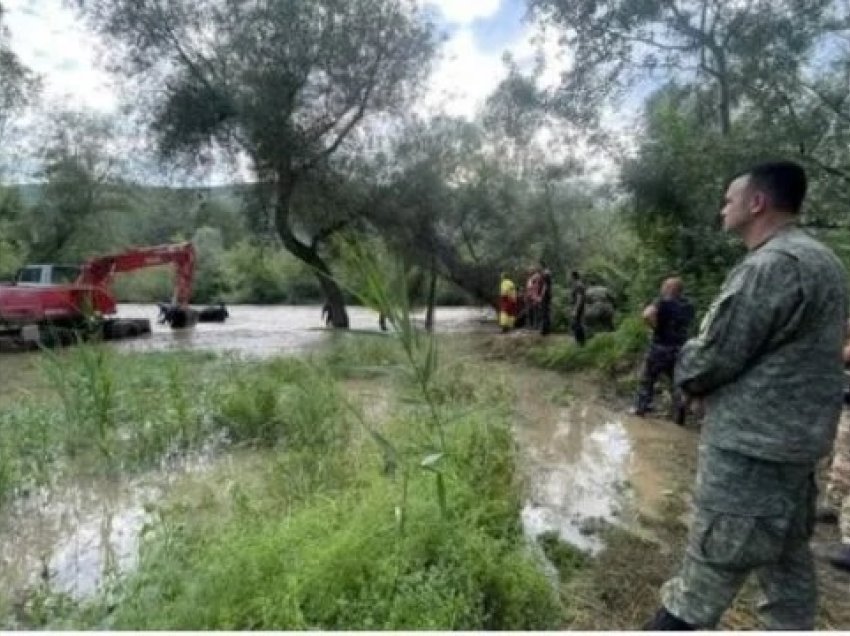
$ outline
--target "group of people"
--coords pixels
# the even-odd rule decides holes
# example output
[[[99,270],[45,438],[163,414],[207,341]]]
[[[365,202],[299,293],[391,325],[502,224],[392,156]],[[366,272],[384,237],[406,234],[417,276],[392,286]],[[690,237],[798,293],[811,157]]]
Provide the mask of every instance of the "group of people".
[[[695,508],[681,569],[661,589],[661,607],[645,628],[656,630],[708,629],[715,626],[751,573],[756,575],[764,600],[758,608],[767,629],[813,630],[817,597],[816,573],[810,543],[816,522],[841,519],[842,543],[826,555],[832,565],[850,572],[850,420],[842,411],[846,379],[848,306],[848,278],[844,267],[834,253],[797,226],[797,219],[808,187],[804,168],[790,161],[763,163],[735,176],[728,184],[721,214],[724,230],[741,236],[748,254],[732,269],[701,323],[697,337],[685,341],[684,332],[694,313],[681,295],[681,281],[666,280],[660,298],[643,313],[655,329],[635,410],[645,412],[651,402],[651,381],[662,371],[671,372],[682,399],[701,401],[704,411],[693,500]],[[818,506],[816,468],[832,450],[833,460],[825,505]]]
[[[499,324],[503,332],[511,331],[517,324],[518,318],[522,320],[523,325],[530,329],[539,329],[542,335],[548,334],[551,328],[552,275],[545,263],[541,261],[538,267],[532,268],[524,289],[520,295],[515,284],[508,274],[504,272],[500,276],[499,307]]]
[[[517,287],[506,272],[501,275],[499,302],[499,324],[503,332],[513,330],[519,318],[527,328],[540,331],[541,335],[548,335],[551,330],[551,313],[553,292],[552,288],[553,282],[552,272],[542,260],[538,266],[531,269],[522,294],[518,293]],[[572,271],[571,276],[570,307],[570,317],[571,329],[578,344],[584,346],[586,339],[584,324],[584,315],[586,304],[586,288],[578,271]]]

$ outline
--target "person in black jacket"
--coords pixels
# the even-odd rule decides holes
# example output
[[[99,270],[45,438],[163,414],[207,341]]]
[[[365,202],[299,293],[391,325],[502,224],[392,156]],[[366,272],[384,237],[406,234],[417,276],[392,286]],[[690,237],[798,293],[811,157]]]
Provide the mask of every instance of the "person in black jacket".
[[[683,295],[683,284],[679,277],[666,278],[661,287],[661,295],[644,309],[643,314],[644,321],[652,328],[652,340],[647,353],[634,410],[635,415],[642,416],[652,409],[655,385],[661,375],[667,375],[672,382],[674,369],[677,357],[682,346],[688,338],[688,330],[695,313],[692,304]],[[681,393],[673,386],[674,418],[679,425],[684,424],[686,406]]]

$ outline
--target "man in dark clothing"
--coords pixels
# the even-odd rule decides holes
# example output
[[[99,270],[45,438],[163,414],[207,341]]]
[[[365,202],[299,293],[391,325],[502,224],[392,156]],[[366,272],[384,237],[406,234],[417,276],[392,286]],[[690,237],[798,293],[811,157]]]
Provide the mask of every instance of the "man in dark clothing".
[[[578,346],[584,346],[586,339],[586,335],[584,327],[584,317],[586,305],[586,287],[578,271],[574,270],[571,273],[572,280],[571,285],[571,297],[570,301],[571,309],[571,329]]]
[[[551,312],[552,290],[552,275],[545,262],[541,261],[540,264],[539,301],[539,311],[538,318],[540,321],[540,331],[541,335],[549,335],[551,328]]]
[[[687,339],[689,327],[694,317],[694,309],[691,303],[682,296],[683,287],[681,279],[673,277],[665,280],[661,287],[661,295],[644,309],[643,316],[645,321],[653,330],[651,343],[647,354],[636,400],[634,414],[641,416],[651,410],[655,385],[661,375],[667,375],[672,383],[675,365],[680,349]],[[674,385],[672,390],[674,417],[677,424],[684,425],[685,405],[679,390]]]

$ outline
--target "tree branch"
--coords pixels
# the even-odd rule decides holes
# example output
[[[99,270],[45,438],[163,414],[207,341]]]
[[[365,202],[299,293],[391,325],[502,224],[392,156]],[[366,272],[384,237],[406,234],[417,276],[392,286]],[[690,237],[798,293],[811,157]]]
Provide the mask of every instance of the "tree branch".
[[[341,230],[351,223],[351,219],[342,219],[318,231],[316,235],[312,238],[310,248],[312,251],[316,251],[320,243],[322,243],[332,236],[332,235]]]
[[[845,122],[850,123],[850,113],[844,112],[842,109],[843,102],[847,99],[848,95],[846,93],[839,103],[833,103],[833,100],[829,96],[825,95],[813,85],[801,80],[800,85],[809,91],[816,97],[836,115]]]

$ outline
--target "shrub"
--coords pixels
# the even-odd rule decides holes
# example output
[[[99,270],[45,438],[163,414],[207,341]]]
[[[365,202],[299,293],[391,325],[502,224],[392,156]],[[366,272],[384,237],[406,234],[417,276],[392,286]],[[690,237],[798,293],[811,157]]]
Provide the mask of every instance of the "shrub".
[[[214,407],[216,414],[233,442],[247,441],[270,445],[280,442],[291,448],[334,446],[341,441],[346,431],[341,398],[330,375],[317,367],[296,359],[280,359],[234,371],[231,380],[216,397]]]
[[[571,341],[534,349],[529,354],[532,361],[545,367],[565,371],[571,371],[583,369],[593,369],[612,374],[621,369],[632,369],[638,358],[645,350],[648,340],[647,330],[638,317],[628,317],[622,321],[615,332],[597,334],[588,340],[585,346],[581,347]]]

